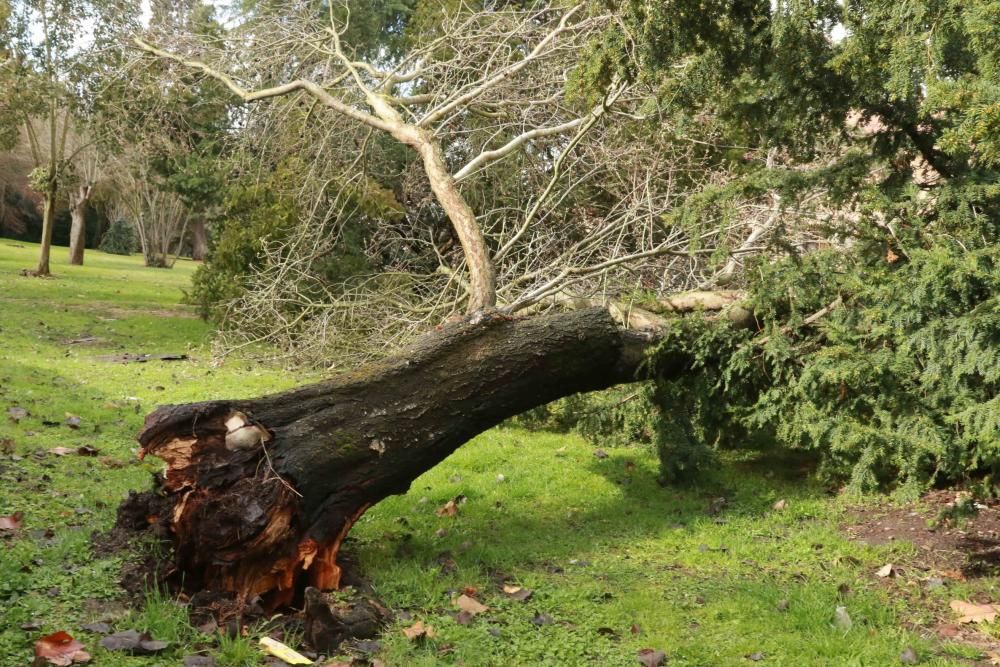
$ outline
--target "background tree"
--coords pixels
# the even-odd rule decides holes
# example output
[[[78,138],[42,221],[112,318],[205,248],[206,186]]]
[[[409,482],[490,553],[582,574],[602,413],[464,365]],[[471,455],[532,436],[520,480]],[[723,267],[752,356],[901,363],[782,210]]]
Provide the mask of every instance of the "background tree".
[[[147,266],[157,268],[171,268],[180,252],[191,217],[191,212],[179,195],[164,186],[150,166],[142,149],[134,149],[123,155],[115,164],[115,193],[112,211],[113,219],[127,219],[134,228]]]
[[[117,3],[98,0],[15,0],[6,4],[9,11],[4,34],[8,56],[3,64],[3,81],[8,93],[5,97],[3,115],[9,127],[12,122],[24,128],[35,165],[30,178],[31,185],[43,198],[43,224],[40,257],[35,274],[49,275],[49,258],[58,197],[72,178],[75,160],[90,142],[85,142],[71,148],[67,140],[73,131],[97,141],[96,133],[85,129],[86,119],[95,120],[89,112],[101,78],[93,77],[97,68],[108,66],[99,59],[115,52],[106,48],[132,16]]]
[[[104,161],[95,144],[89,141],[86,136],[74,137],[81,147],[72,151],[75,156],[72,183],[67,183],[69,206],[71,219],[70,238],[70,265],[83,265],[86,244],[87,216],[88,206],[93,198],[102,176]]]

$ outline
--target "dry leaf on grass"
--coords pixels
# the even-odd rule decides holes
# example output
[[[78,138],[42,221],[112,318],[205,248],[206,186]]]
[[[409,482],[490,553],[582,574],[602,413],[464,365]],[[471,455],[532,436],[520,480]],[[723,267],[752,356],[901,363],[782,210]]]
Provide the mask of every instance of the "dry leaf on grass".
[[[666,654],[662,651],[656,650],[649,648],[643,648],[638,653],[638,662],[645,667],[661,667],[666,662]]]
[[[36,657],[44,659],[47,664],[59,667],[67,667],[73,664],[81,664],[89,662],[91,657],[85,650],[84,645],[64,631],[60,631],[44,637],[35,642],[34,651]]]
[[[262,637],[259,642],[262,649],[266,654],[273,656],[290,665],[313,665],[313,661],[300,654],[284,644],[269,637]]]
[[[786,500],[782,499],[777,501],[772,505],[772,509],[776,511],[781,511],[786,509],[788,504]]]
[[[0,516],[0,533],[7,532],[12,532],[18,530],[21,525],[23,514],[22,512],[15,512],[14,514],[7,516]]]
[[[881,568],[876,572],[876,576],[883,578],[893,577],[898,575],[899,571],[893,564],[889,563]]]
[[[512,599],[523,602],[531,598],[533,594],[532,590],[518,586],[512,585],[503,585],[503,591],[506,596]]]
[[[444,516],[453,517],[457,517],[458,509],[456,504],[454,500],[450,500],[443,506],[436,511],[436,515],[440,517]]]
[[[1000,612],[1000,605],[988,604],[976,604],[964,601],[956,600],[952,600],[950,606],[953,610],[960,615],[958,623],[992,623]]]
[[[418,621],[403,631],[403,634],[411,641],[415,641],[421,638],[432,638],[436,636],[436,633],[433,627],[429,625],[425,626],[422,621]]]
[[[463,594],[454,600],[454,604],[462,611],[467,612],[472,615],[476,615],[488,611],[489,608],[468,595]]]
[[[76,449],[64,447],[61,446],[48,449],[48,453],[53,455],[62,457],[76,452]]]

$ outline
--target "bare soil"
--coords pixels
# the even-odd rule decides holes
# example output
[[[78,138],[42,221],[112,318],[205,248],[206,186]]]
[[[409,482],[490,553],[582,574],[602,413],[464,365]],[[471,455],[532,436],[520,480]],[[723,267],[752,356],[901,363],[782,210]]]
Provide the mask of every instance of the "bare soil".
[[[967,582],[973,584],[1000,574],[1000,501],[977,503],[978,511],[973,515],[956,519],[951,518],[958,494],[954,489],[929,492],[917,503],[902,506],[887,504],[880,507],[859,509],[851,513],[852,522],[842,528],[851,538],[872,546],[903,542],[910,543],[916,548],[915,553],[894,564],[899,570],[899,577],[888,577],[880,580],[903,595],[913,604],[927,604],[926,594],[932,587],[948,586],[952,582]],[[1000,642],[976,625],[958,624],[950,610],[935,609],[938,613],[938,621],[930,627],[910,629],[933,634],[943,640],[967,644],[981,650],[984,658],[971,665],[995,665],[1000,657]],[[992,598],[986,590],[994,588],[984,580],[981,590],[970,595],[970,601],[983,604],[1000,602]]]
[[[925,495],[918,504],[904,506],[885,505],[877,509],[867,508],[852,513],[855,523],[847,525],[844,530],[851,537],[869,545],[884,545],[895,541],[912,543],[918,550],[907,565],[929,572],[928,576],[941,576],[952,579],[970,579],[997,575],[1000,571],[1000,504],[996,501],[980,504],[977,514],[955,521],[944,521],[939,518],[948,513],[956,498],[955,490],[939,490]]]

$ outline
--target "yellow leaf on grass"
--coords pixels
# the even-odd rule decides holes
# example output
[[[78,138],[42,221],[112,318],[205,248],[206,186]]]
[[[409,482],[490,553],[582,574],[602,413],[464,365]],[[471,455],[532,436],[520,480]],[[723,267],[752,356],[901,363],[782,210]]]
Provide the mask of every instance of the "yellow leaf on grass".
[[[315,663],[289,647],[269,637],[262,637],[259,642],[264,652],[271,656],[276,657],[288,664],[293,665],[311,665]]]
[[[429,625],[425,626],[422,621],[418,621],[409,627],[403,630],[404,635],[410,640],[413,641],[423,637],[432,638],[436,635],[436,633],[433,627]]]
[[[952,600],[950,606],[953,610],[960,615],[959,623],[992,623],[1000,612],[1000,605],[988,604],[976,604],[964,601],[956,600]]]
[[[472,598],[464,594],[455,599],[454,603],[458,608],[472,615],[474,615],[488,611],[488,607],[482,604],[473,598]]]

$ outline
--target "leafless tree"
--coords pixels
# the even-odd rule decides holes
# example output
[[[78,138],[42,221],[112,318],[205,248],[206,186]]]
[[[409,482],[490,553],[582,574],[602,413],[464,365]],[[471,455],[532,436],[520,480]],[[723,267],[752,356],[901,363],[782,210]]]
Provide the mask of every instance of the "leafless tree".
[[[181,247],[192,215],[178,195],[158,185],[155,177],[141,154],[133,151],[121,157],[116,165],[112,214],[115,218],[128,220],[135,228],[145,260],[146,267],[172,268]]]
[[[280,20],[264,19],[230,35],[231,47],[213,51],[208,44],[179,41],[168,49],[139,38],[135,43],[144,51],[215,78],[246,102],[271,101],[252,110],[249,122],[278,123],[293,105],[306,102],[312,131],[383,132],[413,149],[429,192],[422,205],[440,209],[452,225],[454,237],[420,225],[383,227],[370,242],[373,256],[434,258],[432,269],[400,259],[389,264],[384,276],[370,276],[328,289],[323,299],[293,300],[308,313],[294,319],[298,329],[281,331],[280,323],[262,334],[275,343],[304,338],[301,326],[310,321],[323,341],[344,341],[332,332],[358,329],[363,313],[369,312],[368,328],[380,332],[372,349],[391,349],[414,332],[458,312],[495,307],[508,314],[569,299],[605,302],[637,288],[669,293],[703,285],[719,252],[744,231],[703,220],[698,229],[663,223],[664,215],[700,186],[726,176],[711,172],[695,146],[679,144],[668,137],[630,137],[630,128],[647,121],[650,93],[640,85],[612,81],[599,99],[587,105],[564,94],[587,42],[616,23],[615,15],[587,13],[583,5],[567,7],[554,3],[529,10],[507,9],[448,15],[434,38],[389,64],[357,61],[342,40],[346,27],[332,12],[325,23],[285,7]],[[229,332],[241,340],[259,329],[252,322],[283,322],[276,311],[290,302],[268,298],[267,279],[277,274],[287,281],[272,287],[288,291],[288,272],[315,283],[303,261],[277,271],[273,262],[292,255],[274,247],[253,289],[229,308],[230,320],[247,316]],[[397,302],[402,278],[413,288],[407,307],[388,324],[378,303]],[[498,173],[517,185],[508,198],[499,194]],[[290,82],[257,88],[254,83],[281,77]],[[734,244],[736,255],[753,252],[758,246]],[[354,140],[364,153],[370,142]],[[360,169],[356,160],[340,170]],[[491,178],[489,196],[479,196]]]

